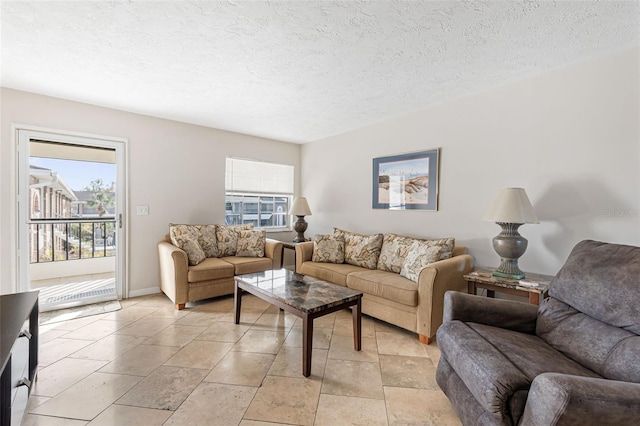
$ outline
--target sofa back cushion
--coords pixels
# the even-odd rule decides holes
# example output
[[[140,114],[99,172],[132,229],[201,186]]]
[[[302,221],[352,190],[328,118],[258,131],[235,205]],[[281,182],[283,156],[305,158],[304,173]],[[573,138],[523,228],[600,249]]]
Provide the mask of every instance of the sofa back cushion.
[[[200,232],[200,234],[198,238],[198,242],[205,254],[206,258],[214,258],[219,256],[219,252],[216,237],[216,233],[217,225],[196,225]]]
[[[216,231],[217,225],[199,225],[177,224],[169,224],[169,234],[171,243],[184,250],[184,243],[180,242],[186,237],[188,237],[195,240],[203,251],[206,258],[218,257],[219,253],[216,238]]]
[[[411,246],[408,254],[405,259],[400,275],[417,283],[418,282],[421,271],[431,263],[440,260],[440,256],[444,246],[438,245],[430,245],[423,241],[416,240]]]
[[[345,262],[352,265],[363,267],[369,269],[376,269],[383,241],[383,234],[363,235],[340,229],[334,227],[334,234],[338,236],[342,235],[345,241]]]
[[[180,225],[170,224],[170,242],[177,247],[183,250],[187,254],[188,264],[192,266],[200,263],[207,257],[198,241],[200,237],[201,233],[198,227],[193,225]]]
[[[218,249],[220,257],[233,256],[236,254],[237,246],[240,231],[245,230],[253,230],[253,224],[251,224],[226,226],[224,225],[216,225],[216,236]]]
[[[421,248],[425,247],[440,246],[442,250],[439,250],[438,258],[428,262],[449,259],[453,254],[456,239],[452,237],[432,240],[426,239],[420,239],[392,234],[385,234],[377,266],[378,270],[400,273],[406,265],[407,256],[412,255],[412,250],[417,247]]]
[[[595,319],[640,335],[640,286],[638,277],[640,277],[640,247],[612,244],[588,240],[577,243],[564,265],[550,284],[549,296],[559,300]]]
[[[335,235],[331,234],[325,235],[319,234],[314,237],[314,245],[312,257],[312,262],[333,263],[337,263],[339,264],[344,263],[345,246],[344,235]]]
[[[266,234],[265,230],[252,230],[242,229],[238,234],[238,239],[236,252],[236,256],[241,257],[265,257]]]
[[[403,264],[411,246],[415,240],[414,238],[402,236],[394,234],[384,234],[380,255],[378,260],[377,269],[380,270],[398,273],[402,270]]]

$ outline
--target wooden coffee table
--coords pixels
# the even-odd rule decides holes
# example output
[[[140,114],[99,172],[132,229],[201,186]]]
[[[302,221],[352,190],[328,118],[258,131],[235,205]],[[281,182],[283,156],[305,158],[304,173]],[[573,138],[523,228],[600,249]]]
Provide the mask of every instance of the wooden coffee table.
[[[348,307],[353,306],[354,350],[361,351],[361,305],[362,293],[342,286],[299,274],[287,269],[281,269],[251,274],[247,274],[235,276],[235,323],[239,325],[240,317],[242,296],[244,292],[249,292],[257,297],[299,317],[303,319],[302,372],[306,378],[311,374],[311,362],[314,319]]]

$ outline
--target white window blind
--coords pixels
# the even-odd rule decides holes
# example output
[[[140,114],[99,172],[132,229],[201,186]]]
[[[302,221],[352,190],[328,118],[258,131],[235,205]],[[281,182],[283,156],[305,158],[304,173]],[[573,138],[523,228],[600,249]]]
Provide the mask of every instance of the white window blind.
[[[225,186],[227,192],[235,192],[281,194],[293,194],[294,188],[294,166],[233,158],[226,158],[226,165]]]

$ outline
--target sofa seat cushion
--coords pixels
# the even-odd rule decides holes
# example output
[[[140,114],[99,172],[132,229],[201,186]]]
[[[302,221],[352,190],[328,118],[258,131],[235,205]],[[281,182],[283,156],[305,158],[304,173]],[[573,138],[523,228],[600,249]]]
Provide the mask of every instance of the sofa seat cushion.
[[[221,258],[222,260],[231,264],[235,269],[235,275],[247,274],[265,271],[273,268],[273,262],[271,258],[263,257],[262,258],[256,257],[235,257],[231,256]]]
[[[188,282],[197,282],[218,279],[232,277],[234,276],[234,266],[231,264],[219,258],[207,258],[197,265],[189,266],[187,278]]]
[[[417,283],[411,281],[395,273],[378,270],[361,270],[361,271],[350,273],[347,278],[347,287],[369,294],[377,296],[405,305],[414,307],[418,305],[418,287]]]
[[[547,372],[552,372],[589,377],[600,378],[597,374],[575,362],[550,346],[537,336],[480,324],[457,321],[450,321],[441,326],[437,334],[437,340],[443,356],[483,408],[494,416],[498,423],[510,423],[517,424],[523,412],[531,383],[537,375]]]
[[[347,285],[347,275],[354,272],[362,271],[366,268],[364,268],[349,264],[338,264],[308,261],[303,263],[299,271],[298,272],[307,275],[329,282],[345,286]]]

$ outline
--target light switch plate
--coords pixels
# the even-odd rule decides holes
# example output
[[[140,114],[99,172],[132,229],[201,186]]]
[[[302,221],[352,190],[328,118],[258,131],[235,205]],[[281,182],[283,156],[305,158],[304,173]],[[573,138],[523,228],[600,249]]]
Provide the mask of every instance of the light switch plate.
[[[142,206],[137,206],[137,215],[149,215],[149,206],[147,205],[140,205]]]

